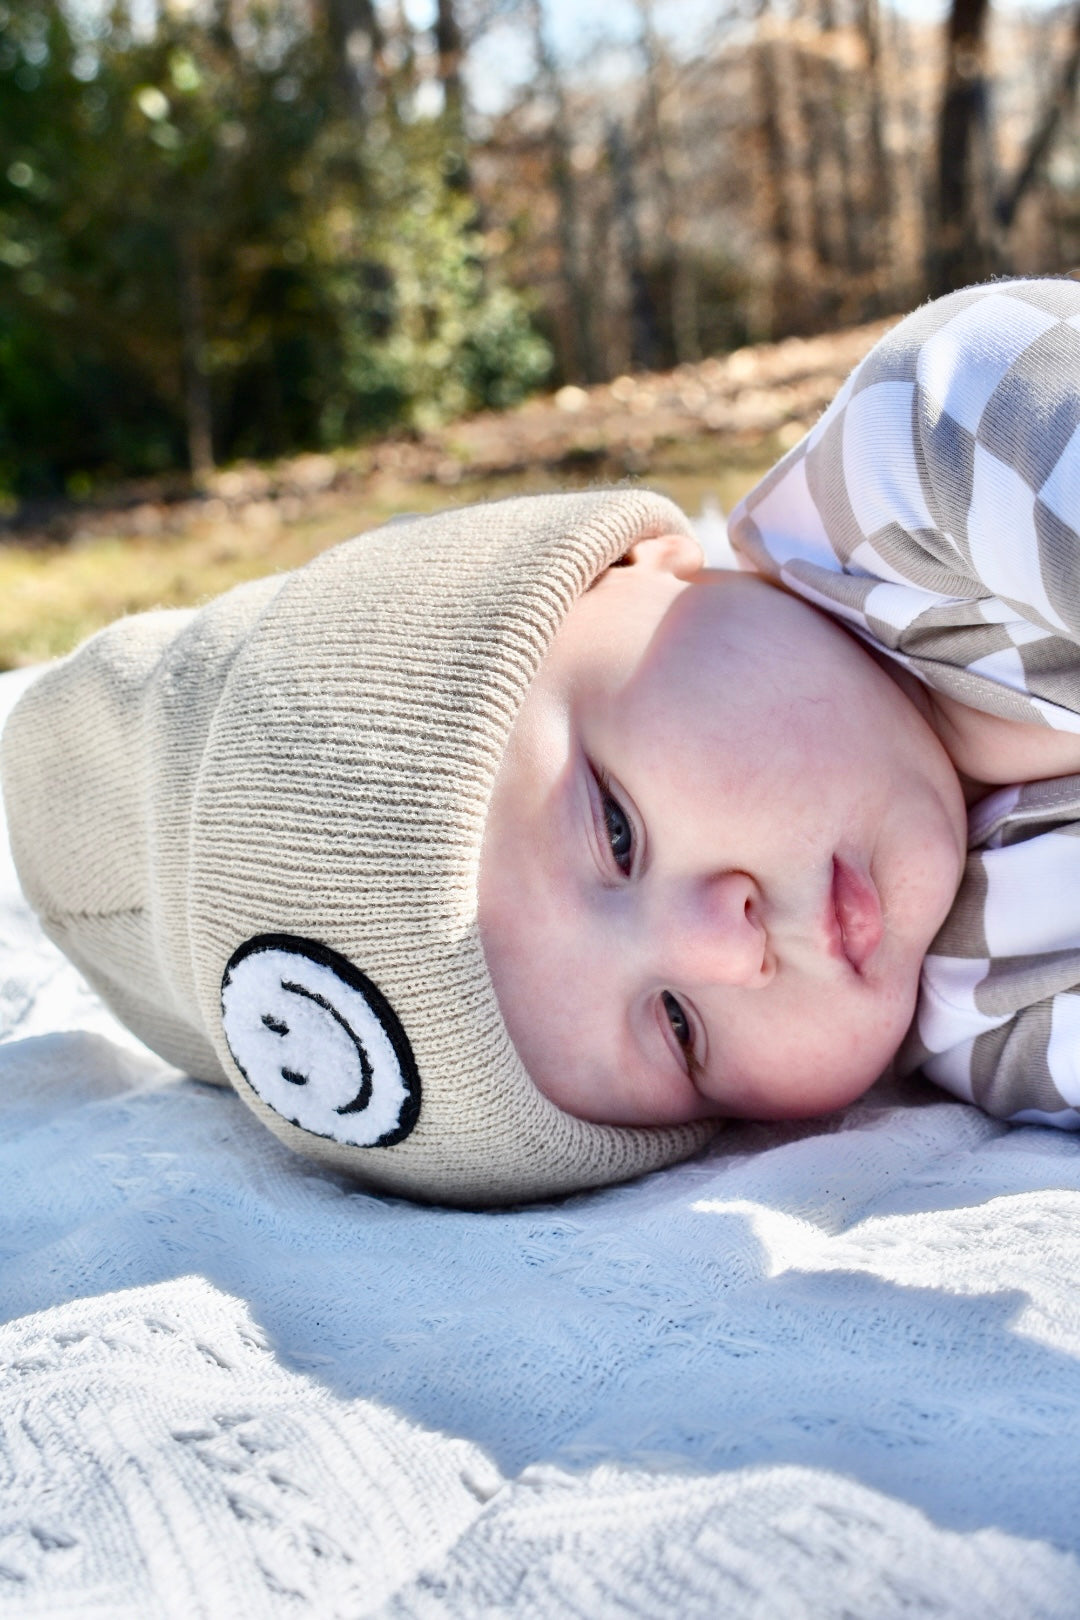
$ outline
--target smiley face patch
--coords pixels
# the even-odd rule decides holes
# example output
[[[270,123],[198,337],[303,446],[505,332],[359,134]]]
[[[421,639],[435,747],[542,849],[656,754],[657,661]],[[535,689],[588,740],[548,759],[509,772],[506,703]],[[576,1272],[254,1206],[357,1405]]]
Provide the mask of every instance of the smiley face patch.
[[[377,986],[346,958],[318,941],[282,934],[266,934],[249,939],[232,954],[222,978],[221,1001],[224,1032],[235,1062],[254,1091],[283,1118],[314,1134],[357,1147],[386,1146],[404,1139],[415,1126],[420,1108],[420,1079],[409,1041],[395,1011]]]

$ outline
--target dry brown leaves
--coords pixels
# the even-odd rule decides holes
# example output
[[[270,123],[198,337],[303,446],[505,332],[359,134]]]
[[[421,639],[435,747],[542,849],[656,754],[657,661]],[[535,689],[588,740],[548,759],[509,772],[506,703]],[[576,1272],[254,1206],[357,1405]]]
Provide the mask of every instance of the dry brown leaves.
[[[270,464],[244,464],[215,473],[197,496],[145,485],[115,492],[114,499],[19,514],[8,524],[8,537],[19,544],[89,540],[101,535],[180,534],[196,524],[221,521],[269,531],[297,520],[337,496],[374,491],[380,484],[433,483],[443,486],[541,468],[594,466],[598,475],[617,476],[645,471],[651,454],[664,444],[718,435],[733,446],[748,447],[776,435],[781,447],[794,443],[827,404],[844,379],[891,322],[877,322],[840,332],[749,347],[667,372],[629,375],[586,389],[568,386],[509,411],[480,413],[418,437],[396,437],[336,455],[306,454]]]

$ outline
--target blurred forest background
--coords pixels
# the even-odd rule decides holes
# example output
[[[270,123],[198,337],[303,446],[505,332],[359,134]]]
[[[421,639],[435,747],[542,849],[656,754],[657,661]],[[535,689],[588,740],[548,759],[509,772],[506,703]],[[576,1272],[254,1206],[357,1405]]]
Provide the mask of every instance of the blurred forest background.
[[[870,0],[580,0],[572,29],[553,0],[0,0],[0,495],[10,527],[45,501],[90,502],[123,479],[206,499],[228,495],[228,465],[300,456],[309,483],[332,482],[337,449],[377,442],[433,446],[435,479],[452,484],[484,461],[477,441],[445,429],[468,412],[505,410],[545,387],[570,417],[598,397],[640,419],[616,471],[649,471],[647,417],[663,403],[639,379],[677,367],[681,417],[716,435],[732,428],[732,398],[787,388],[787,414],[758,410],[760,435],[816,412],[838,378],[825,350],[816,393],[781,342],[882,320],[925,297],[994,273],[1067,270],[1080,261],[1080,0],[1025,10],[954,0],[932,16]],[[748,345],[781,343],[763,384]]]

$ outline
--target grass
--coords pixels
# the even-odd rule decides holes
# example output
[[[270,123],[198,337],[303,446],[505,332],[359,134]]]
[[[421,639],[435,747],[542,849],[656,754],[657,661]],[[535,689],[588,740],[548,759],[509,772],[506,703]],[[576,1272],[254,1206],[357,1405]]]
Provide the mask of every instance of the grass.
[[[590,481],[559,470],[543,469],[529,475],[462,483],[450,491],[431,483],[379,483],[358,496],[333,495],[292,523],[277,523],[263,502],[253,510],[254,522],[196,522],[183,534],[136,537],[103,536],[62,545],[0,545],[0,669],[24,666],[58,656],[116,617],[156,607],[195,605],[244,580],[298,566],[324,548],[402,512],[419,512],[522,492],[540,492]],[[723,460],[716,439],[694,439],[659,451],[641,481],[670,495],[693,516],[711,498],[726,512],[771,464],[779,448],[771,441]]]

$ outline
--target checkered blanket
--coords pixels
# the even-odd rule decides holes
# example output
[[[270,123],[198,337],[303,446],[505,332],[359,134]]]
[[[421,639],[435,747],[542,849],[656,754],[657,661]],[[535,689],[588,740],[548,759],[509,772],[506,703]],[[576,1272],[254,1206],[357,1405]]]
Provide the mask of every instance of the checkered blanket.
[[[837,616],[936,690],[993,715],[1080,733],[1080,283],[1069,279],[1003,281],[959,292],[918,310],[877,343],[810,434],[753,490],[731,518],[731,542],[755,567]],[[911,1055],[935,1081],[999,1117],[1080,1129],[1080,776],[1010,786],[985,798],[970,817],[969,858],[956,902],[925,963]]]

